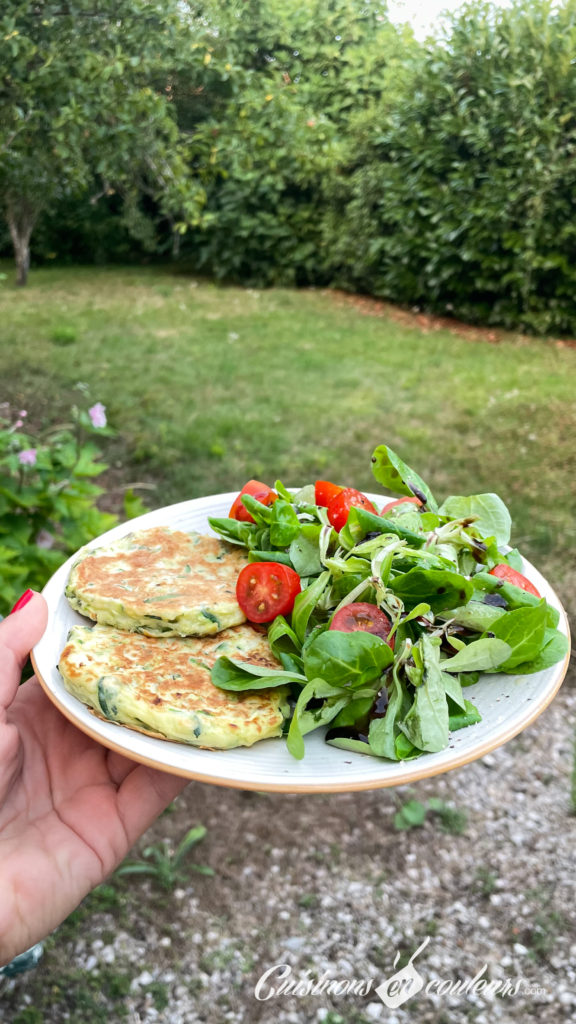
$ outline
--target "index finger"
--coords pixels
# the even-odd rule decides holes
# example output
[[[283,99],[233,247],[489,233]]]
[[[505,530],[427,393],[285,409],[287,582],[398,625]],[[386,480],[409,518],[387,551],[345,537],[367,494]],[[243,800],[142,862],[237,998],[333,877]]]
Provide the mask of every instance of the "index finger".
[[[7,708],[14,698],[20,681],[22,669],[31,650],[45,631],[48,615],[47,605],[43,597],[38,593],[34,593],[26,605],[0,622],[0,708]]]

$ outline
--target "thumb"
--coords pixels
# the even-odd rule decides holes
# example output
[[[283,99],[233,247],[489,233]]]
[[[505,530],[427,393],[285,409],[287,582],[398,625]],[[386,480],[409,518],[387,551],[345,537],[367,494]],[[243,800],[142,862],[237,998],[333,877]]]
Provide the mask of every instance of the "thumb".
[[[41,637],[46,627],[48,612],[46,602],[40,594],[32,592],[32,596],[26,603],[0,623],[0,706],[6,707],[12,702],[19,684],[22,669],[32,648]]]

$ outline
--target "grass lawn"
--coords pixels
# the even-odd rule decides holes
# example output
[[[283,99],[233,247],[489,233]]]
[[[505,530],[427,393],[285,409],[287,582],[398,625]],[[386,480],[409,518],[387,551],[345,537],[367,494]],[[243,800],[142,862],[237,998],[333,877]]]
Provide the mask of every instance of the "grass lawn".
[[[384,317],[366,316],[326,292],[224,288],[161,268],[50,268],[33,271],[28,288],[17,291],[8,280],[0,285],[0,398],[27,407],[35,422],[45,426],[63,417],[77,397],[76,382],[88,382],[92,401],[102,401],[119,436],[106,455],[115,463],[115,484],[152,479],[158,487],[144,496],[151,507],[240,486],[251,475],[295,485],[321,476],[366,489],[372,488],[369,454],[376,443],[387,442],[424,476],[438,495],[496,490],[509,504],[516,526],[515,543],[554,580],[569,606],[576,607],[574,506],[576,497],[576,350],[540,340],[505,335],[499,344],[469,340],[444,330],[424,331]]]
[[[376,444],[387,441],[426,478],[438,496],[495,490],[508,502],[515,520],[515,542],[555,583],[569,610],[576,611],[575,535],[576,463],[576,349],[507,334],[496,344],[400,322],[393,315],[369,316],[328,292],[223,288],[160,268],[56,269],[35,270],[25,291],[0,282],[0,400],[29,410],[29,419],[40,429],[62,420],[78,397],[77,382],[89,384],[91,402],[102,401],[119,436],[107,443],[108,485],[121,491],[135,480],[156,484],[142,493],[150,507],[239,486],[251,475],[296,485],[319,476],[373,490],[369,455]],[[64,1019],[92,1024],[134,1019],[174,1021],[183,1001],[195,1008],[186,1019],[255,1020],[254,983],[261,970],[285,955],[287,937],[302,937],[301,965],[309,966],[307,948],[322,950],[317,928],[335,928],[336,910],[321,909],[326,890],[337,892],[333,907],[347,908],[352,881],[374,887],[365,905],[354,895],[349,918],[375,913],[369,958],[354,975],[388,972],[395,946],[379,935],[380,921],[391,922],[410,952],[420,940],[402,923],[401,906],[412,907],[409,927],[425,927],[440,949],[463,941],[453,924],[454,901],[466,901],[473,922],[488,917],[490,929],[469,932],[469,963],[483,962],[489,941],[512,951],[526,941],[528,972],[544,969],[532,957],[566,940],[570,926],[553,906],[547,918],[533,897],[567,900],[572,877],[553,844],[570,830],[568,787],[573,694],[566,685],[546,717],[507,747],[489,783],[481,764],[416,784],[409,794],[422,800],[443,797],[464,822],[470,800],[470,834],[434,834],[433,828],[395,833],[392,822],[399,803],[393,791],[300,797],[239,792],[192,783],[140,844],[176,841],[201,820],[209,830],[197,860],[215,868],[215,879],[193,875],[182,890],[169,894],[148,879],[108,878],[47,941],[43,964],[0,996],[0,1024],[40,1024]],[[355,948],[356,919],[335,932],[334,957]],[[492,907],[488,896],[496,882],[514,901]],[[347,1024],[368,1024],[368,1017],[355,1008],[345,1010]],[[529,883],[523,920],[535,926],[519,933],[519,904]],[[406,863],[425,864],[426,875],[406,876]],[[520,1022],[528,1011],[522,1001],[509,1012]],[[526,845],[515,845],[519,826],[528,830]],[[543,975],[529,972],[526,980],[539,984]],[[325,1019],[345,1022],[335,1009]],[[475,889],[474,870],[487,888]]]

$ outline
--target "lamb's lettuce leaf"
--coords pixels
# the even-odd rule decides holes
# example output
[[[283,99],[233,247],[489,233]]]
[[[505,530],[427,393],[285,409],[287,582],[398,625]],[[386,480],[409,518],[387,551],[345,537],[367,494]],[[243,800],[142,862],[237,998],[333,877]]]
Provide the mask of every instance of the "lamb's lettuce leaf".
[[[400,729],[398,721],[406,716],[410,708],[411,700],[407,690],[406,683],[400,679],[398,673],[394,672],[392,678],[387,684],[389,701],[384,717],[376,718],[370,723],[368,735],[370,750],[373,754],[393,760],[399,759],[394,745]]]
[[[483,537],[487,538],[494,537],[499,547],[509,544],[512,523],[510,514],[506,506],[500,497],[492,492],[469,496],[451,496],[446,499],[439,510],[440,515],[447,516],[450,520],[469,519],[474,519],[474,526]]]
[[[301,524],[292,505],[280,498],[271,505],[271,514],[269,522],[271,544],[277,547],[285,547],[289,545],[297,538],[301,531]]]
[[[449,725],[450,731],[456,731],[479,722],[483,719],[477,708],[469,700],[464,700],[464,710],[451,713],[449,717]]]
[[[482,571],[470,577],[475,589],[499,595],[506,603],[509,610],[525,607],[537,607],[543,599],[519,587],[489,573]],[[558,625],[560,617],[557,609],[546,602],[547,611],[546,618],[548,627],[555,629]]]
[[[405,540],[413,547],[422,547],[427,539],[425,534],[419,534],[402,526],[400,519],[386,518],[362,508],[352,507],[345,525],[339,534],[339,542],[349,550],[362,540],[369,533],[391,534]]]
[[[268,629],[268,640],[273,654],[281,663],[286,671],[295,671],[299,673],[303,671],[303,660],[301,656],[301,645],[296,635],[284,616],[277,616]]]
[[[450,620],[474,632],[481,633],[490,630],[493,623],[505,613],[506,609],[501,607],[485,603],[480,600],[471,599],[467,605],[452,609],[443,610],[440,617],[445,620]]]
[[[568,652],[569,647],[568,638],[558,630],[547,629],[544,636],[544,644],[541,649],[532,660],[519,663],[514,668],[514,674],[527,674],[544,670],[563,660]]]
[[[308,624],[311,616],[325,590],[328,585],[330,577],[330,573],[327,570],[319,575],[307,588],[296,596],[292,613],[292,627],[297,636],[301,644],[304,641]]]
[[[372,471],[375,478],[380,484],[396,494],[407,495],[413,495],[424,500],[428,508],[433,511],[438,511],[438,505],[429,487],[419,475],[410,467],[389,447],[385,445],[379,445],[372,454]]]
[[[259,546],[259,539],[262,533],[261,527],[254,523],[243,522],[233,519],[227,518],[209,517],[208,522],[212,529],[231,543],[237,544],[251,548],[255,548]]]
[[[438,639],[422,636],[419,643],[423,664],[422,684],[416,688],[412,705],[406,716],[399,724],[401,730],[410,742],[421,751],[437,752],[448,746],[449,732],[449,714],[442,669],[440,665],[440,648]]]
[[[367,632],[361,631],[347,633],[336,630],[328,630],[319,635],[311,644],[304,649],[304,669],[308,679],[321,678],[336,685],[346,685],[352,687],[362,686],[380,676],[385,669],[394,660],[391,648],[379,637]]]
[[[244,661],[227,657],[219,657],[211,670],[211,679],[215,686],[225,690],[237,692],[256,689],[269,688],[293,682],[307,683],[306,676],[289,670],[274,670],[261,665],[254,665]]]
[[[473,641],[461,649],[453,656],[443,661],[442,666],[443,671],[450,673],[470,672],[477,671],[493,672],[506,663],[512,654],[512,648],[510,644],[501,639],[487,637]]]
[[[406,573],[401,574],[392,578],[388,581],[388,586],[404,603],[406,607],[410,608],[421,602],[427,602],[435,613],[444,609],[468,603],[474,591],[472,583],[468,579],[453,571],[442,569],[428,569],[415,567]]]
[[[509,645],[511,652],[507,659],[499,666],[499,671],[510,672],[523,663],[532,661],[539,655],[544,643],[545,634],[547,626],[547,604],[543,598],[536,606],[519,608],[508,612],[494,623],[490,631],[497,639],[505,641]]]
[[[286,740],[289,752],[297,759],[302,759],[305,752],[303,736],[307,733],[321,726],[329,723],[349,700],[349,693],[345,689],[328,683],[322,679],[313,679],[302,689],[295,707]],[[306,706],[312,701],[323,700],[322,704],[309,711]]]
[[[320,559],[319,540],[322,527],[320,523],[303,523],[298,534],[290,543],[289,554],[292,565],[299,575],[307,577],[314,576],[322,572],[323,566]]]

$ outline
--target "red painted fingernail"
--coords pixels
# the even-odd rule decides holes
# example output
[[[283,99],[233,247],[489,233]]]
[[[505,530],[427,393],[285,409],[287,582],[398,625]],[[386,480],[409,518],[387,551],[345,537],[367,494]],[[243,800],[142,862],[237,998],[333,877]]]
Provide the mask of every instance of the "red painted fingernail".
[[[34,591],[28,588],[17,601],[11,610],[10,614],[14,613],[22,608],[30,601],[34,594]]]

